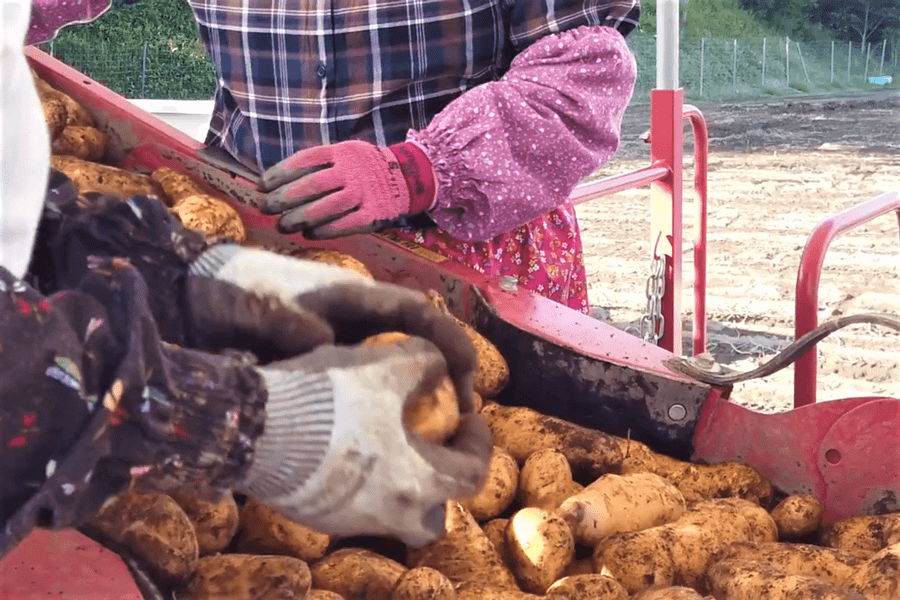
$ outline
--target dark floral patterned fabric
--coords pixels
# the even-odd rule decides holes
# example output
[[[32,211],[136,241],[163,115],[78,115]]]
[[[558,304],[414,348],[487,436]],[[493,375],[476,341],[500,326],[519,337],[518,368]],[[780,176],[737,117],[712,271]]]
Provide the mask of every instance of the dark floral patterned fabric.
[[[184,233],[153,206],[159,202],[149,198],[100,204],[78,211],[72,197],[63,202],[49,201],[29,280],[40,283],[44,293],[0,267],[0,543],[1,557],[36,526],[58,528],[78,526],[109,498],[125,490],[134,477],[155,490],[189,486],[199,494],[230,488],[246,471],[252,458],[253,444],[262,431],[266,393],[252,354],[236,352],[211,354],[162,342],[155,313],[160,313],[173,338],[185,338],[178,310],[165,309],[166,301],[176,306],[181,302],[171,287],[149,288],[143,273],[147,273],[155,286],[183,278],[189,253],[179,256],[195,242],[164,242]],[[117,255],[116,244],[126,244],[129,258]],[[97,236],[80,235],[96,227]],[[123,231],[133,231],[135,237],[120,237]],[[140,271],[130,259],[143,265]]]

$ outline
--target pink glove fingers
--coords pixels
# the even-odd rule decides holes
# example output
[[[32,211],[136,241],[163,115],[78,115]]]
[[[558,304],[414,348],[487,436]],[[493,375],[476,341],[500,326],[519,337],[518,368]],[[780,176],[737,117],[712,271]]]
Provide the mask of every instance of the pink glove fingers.
[[[304,177],[312,173],[335,165],[335,158],[331,146],[317,146],[300,151],[271,167],[264,172],[259,182],[258,189],[264,192],[271,192],[286,184]]]

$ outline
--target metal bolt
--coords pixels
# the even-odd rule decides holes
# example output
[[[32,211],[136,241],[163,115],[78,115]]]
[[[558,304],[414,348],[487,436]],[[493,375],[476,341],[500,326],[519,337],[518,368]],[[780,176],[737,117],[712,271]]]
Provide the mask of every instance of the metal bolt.
[[[502,276],[499,281],[499,287],[505,291],[511,292],[516,291],[517,287],[517,278],[513,276]]]
[[[674,421],[678,421],[683,420],[686,416],[687,412],[685,407],[681,404],[674,404],[669,407],[668,414],[669,418]]]

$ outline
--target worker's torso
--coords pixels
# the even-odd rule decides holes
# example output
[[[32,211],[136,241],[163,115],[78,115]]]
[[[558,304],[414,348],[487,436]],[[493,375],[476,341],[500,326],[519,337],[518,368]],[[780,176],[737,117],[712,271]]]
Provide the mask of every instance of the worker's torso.
[[[223,87],[219,95],[213,127],[223,133],[219,143],[255,167],[268,167],[298,148],[350,139],[366,139],[383,145],[403,140],[409,128],[421,128],[456,96],[475,85],[496,78],[507,68],[508,58],[504,59],[506,35],[501,0],[376,0],[302,0],[293,8],[284,8],[287,3],[270,0],[251,3],[253,8],[245,10],[241,1],[190,0],[202,35],[221,74]],[[257,136],[262,143],[258,154],[253,139]]]

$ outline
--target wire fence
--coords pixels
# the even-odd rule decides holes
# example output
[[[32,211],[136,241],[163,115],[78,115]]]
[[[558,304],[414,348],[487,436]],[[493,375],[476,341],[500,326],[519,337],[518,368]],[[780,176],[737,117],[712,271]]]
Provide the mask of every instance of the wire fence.
[[[895,89],[900,71],[900,48],[886,40],[876,45],[869,43],[864,49],[859,42],[835,41],[799,42],[786,37],[773,38],[753,38],[682,40],[680,47],[680,81],[687,97],[714,100],[805,92],[823,93],[844,90],[873,89],[890,82]],[[628,38],[637,58],[639,74],[635,92],[636,102],[646,98],[655,85],[656,41],[654,36],[637,33]]]
[[[680,46],[680,83],[688,98],[714,100],[745,98],[803,92],[823,93],[844,90],[869,89],[879,87],[869,78],[892,78],[894,90],[900,82],[900,47],[887,41],[863,48],[860,43],[842,41],[800,42],[782,38],[755,38],[682,40]],[[104,40],[97,44],[78,39],[58,39],[41,47],[64,62],[128,98],[167,99],[209,99],[216,90],[216,72],[199,39],[176,44],[172,41],[107,44]],[[634,101],[640,103],[648,101],[649,93],[655,86],[656,36],[636,32],[629,37],[629,43],[636,56],[638,71]]]

